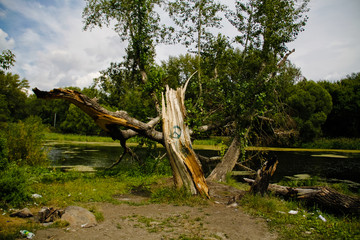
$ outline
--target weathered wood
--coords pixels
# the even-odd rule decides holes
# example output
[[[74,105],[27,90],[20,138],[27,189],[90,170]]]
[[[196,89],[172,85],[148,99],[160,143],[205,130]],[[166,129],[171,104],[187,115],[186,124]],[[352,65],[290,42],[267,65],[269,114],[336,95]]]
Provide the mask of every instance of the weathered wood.
[[[35,87],[33,91],[38,98],[47,99],[63,99],[68,101],[72,103],[78,107],[84,112],[90,116],[100,128],[109,133],[113,139],[121,140],[125,140],[132,136],[138,134],[160,143],[163,144],[163,137],[162,133],[155,130],[153,125],[155,121],[151,121],[148,123],[144,123],[136,119],[129,116],[127,112],[121,111],[112,112],[100,106],[96,101],[77,91],[66,89],[54,89],[48,92],[46,91],[41,91]],[[124,131],[113,127],[118,125],[126,127],[130,130]],[[159,119],[157,117],[157,122]]]
[[[162,110],[164,141],[170,161],[173,173],[175,184],[178,187],[184,187],[190,190],[194,194],[201,194],[209,197],[208,188],[204,176],[200,162],[192,147],[189,130],[185,122],[186,112],[184,102],[186,88],[188,81],[183,88],[182,86],[176,90],[170,89],[167,85],[166,90],[166,97],[162,96]]]
[[[273,158],[272,158],[268,160],[263,164],[263,165],[257,172],[255,180],[251,187],[250,192],[254,194],[260,193],[261,195],[265,194],[268,188],[269,182],[271,177],[274,173],[276,169],[278,163],[277,159]]]
[[[226,174],[232,171],[232,170],[236,164],[241,152],[240,146],[240,142],[238,138],[239,137],[234,137],[234,138],[229,148],[223,158],[223,159],[215,168],[210,174],[207,178],[208,181],[220,181],[225,182],[226,180]]]
[[[268,184],[268,190],[275,193],[275,194],[287,197],[293,197],[304,200],[309,201],[316,203],[325,208],[330,210],[330,211],[347,214],[360,214],[360,198],[346,195],[342,194],[338,192],[333,189],[326,187],[299,187],[295,188],[283,186],[275,184]],[[245,178],[243,179],[250,184],[253,184],[256,180]]]

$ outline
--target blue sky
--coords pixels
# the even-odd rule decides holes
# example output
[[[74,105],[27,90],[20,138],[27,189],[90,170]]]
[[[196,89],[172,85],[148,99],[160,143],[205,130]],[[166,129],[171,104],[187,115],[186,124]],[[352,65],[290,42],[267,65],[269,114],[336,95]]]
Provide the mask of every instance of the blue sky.
[[[81,15],[86,2],[80,0],[0,0],[0,50],[10,49],[15,53],[17,61],[11,71],[30,81],[31,87],[36,87],[47,90],[57,87],[74,86],[82,87],[89,86],[92,82],[93,78],[99,76],[99,71],[108,67],[112,61],[121,61],[125,53],[126,44],[121,42],[120,39],[112,29],[107,28],[84,31]],[[296,52],[291,55],[290,59],[302,72],[305,77],[310,80],[339,80],[349,74],[360,71],[360,0],[312,0],[310,4],[309,20],[305,32],[301,33],[297,40],[289,45],[290,48],[296,48]],[[171,55],[177,55],[186,53],[186,49],[181,46],[171,46],[159,45],[157,49],[157,61],[165,60]],[[231,25],[225,23],[222,32],[231,35],[235,32]]]

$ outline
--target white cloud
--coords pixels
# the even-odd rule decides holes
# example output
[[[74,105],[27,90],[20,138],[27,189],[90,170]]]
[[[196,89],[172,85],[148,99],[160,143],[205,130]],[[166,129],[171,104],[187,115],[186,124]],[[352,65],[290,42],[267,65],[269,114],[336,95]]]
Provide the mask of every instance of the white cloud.
[[[34,1],[13,0],[3,3],[7,8],[14,12],[25,21],[32,24],[26,28],[19,28],[16,37],[18,44],[15,49],[17,62],[13,70],[29,80],[31,87],[36,87],[47,90],[56,87],[75,86],[82,87],[89,86],[93,79],[99,75],[97,72],[104,69],[109,66],[111,61],[120,61],[125,53],[125,45],[120,43],[120,39],[112,29],[95,29],[89,33],[82,30],[83,26],[81,15],[84,6],[75,1],[60,2],[61,4],[54,6],[46,6]],[[1,41],[5,38],[0,33]]]
[[[325,1],[315,0],[311,0],[310,5],[311,9],[309,13],[309,19],[304,32],[299,35],[299,38],[290,46],[295,48],[297,51],[288,58],[301,68],[303,74],[306,78],[314,80],[339,80],[349,74],[360,71],[360,46],[358,40],[360,37],[359,25],[360,21],[360,16],[358,13],[360,9],[360,1],[356,0],[329,0]]]
[[[12,49],[15,45],[15,41],[14,39],[9,37],[9,35],[0,28],[0,48],[1,50],[8,49]]]

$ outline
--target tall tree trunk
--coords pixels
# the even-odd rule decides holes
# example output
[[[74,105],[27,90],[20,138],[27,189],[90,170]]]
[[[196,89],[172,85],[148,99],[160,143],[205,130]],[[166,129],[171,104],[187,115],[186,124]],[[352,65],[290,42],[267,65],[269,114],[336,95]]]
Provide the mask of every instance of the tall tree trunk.
[[[166,97],[163,96],[162,101],[162,112],[163,124],[164,142],[170,161],[173,173],[175,184],[178,187],[184,187],[189,190],[194,194],[201,194],[209,197],[207,184],[206,184],[204,175],[199,161],[192,147],[189,130],[184,120],[186,115],[186,112],[184,104],[185,92],[187,84],[185,86],[181,87],[176,90],[170,89],[167,85],[166,90]]]
[[[240,147],[241,145],[239,138],[236,135],[233,140],[229,148],[224,156],[222,160],[215,168],[207,178],[208,181],[220,181],[224,182],[226,179],[226,174],[231,171],[235,167],[236,163],[239,158],[241,151]]]

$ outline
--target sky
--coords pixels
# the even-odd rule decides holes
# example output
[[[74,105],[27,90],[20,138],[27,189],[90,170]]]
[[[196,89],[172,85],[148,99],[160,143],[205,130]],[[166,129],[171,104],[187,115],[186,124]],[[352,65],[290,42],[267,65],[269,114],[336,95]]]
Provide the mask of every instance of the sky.
[[[126,43],[120,41],[119,36],[110,28],[96,28],[91,31],[83,31],[82,11],[86,2],[82,0],[0,0],[0,50],[9,49],[17,56],[15,66],[11,68],[11,72],[18,74],[29,81],[31,88],[36,87],[42,90],[48,90],[58,87],[76,86],[81,88],[90,86],[94,78],[98,77],[100,71],[109,67],[111,62],[120,62],[125,54]],[[337,81],[352,73],[360,72],[360,0],[311,0],[310,5],[309,19],[305,29],[294,42],[288,45],[290,49],[296,50],[289,58],[291,62],[301,69],[303,76],[309,80],[320,80]],[[168,59],[169,55],[174,56],[186,53],[186,48],[182,46],[166,45],[160,45],[156,47],[157,62]],[[229,23],[224,22],[221,32],[233,36],[236,31]],[[222,1],[232,3],[232,0]]]

